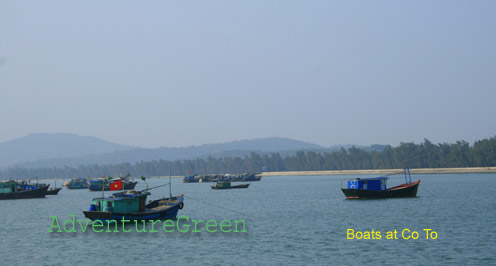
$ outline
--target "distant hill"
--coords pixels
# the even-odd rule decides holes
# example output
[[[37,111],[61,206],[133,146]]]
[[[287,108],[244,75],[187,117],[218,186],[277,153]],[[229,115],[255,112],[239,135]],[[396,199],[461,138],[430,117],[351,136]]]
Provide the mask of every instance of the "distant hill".
[[[0,166],[27,168],[54,167],[61,167],[65,166],[74,167],[81,165],[99,165],[123,163],[123,162],[134,163],[142,161],[163,160],[194,159],[194,158],[211,156],[215,157],[238,156],[242,157],[252,152],[264,153],[288,151],[303,150],[320,150],[324,148],[315,144],[287,138],[266,138],[250,140],[243,140],[217,144],[208,144],[197,146],[174,148],[163,147],[154,149],[136,148],[115,144],[91,137],[81,137],[76,135],[66,134],[34,134],[35,136],[29,135],[25,137],[28,141],[20,139],[12,141],[7,143],[18,148],[22,146],[29,146],[31,152],[35,146],[37,152],[28,156],[24,151],[18,154],[16,161],[10,159],[10,163],[6,163],[2,157],[0,157]],[[98,148],[93,145],[88,140],[99,141],[100,145]],[[18,140],[17,146],[11,143]],[[73,147],[72,153],[67,148]],[[59,136],[63,140],[56,140]],[[57,147],[62,150],[56,151]],[[80,146],[87,148],[83,150]],[[108,147],[103,150],[103,146]],[[21,162],[22,156],[25,156]],[[29,141],[30,145],[26,144]]]
[[[132,147],[118,144],[106,141],[95,137],[87,136],[81,136],[73,134],[63,133],[35,133],[20,138],[5,142],[0,143],[0,167],[32,161],[72,157],[77,157],[89,154],[96,154],[107,153],[134,148]]]

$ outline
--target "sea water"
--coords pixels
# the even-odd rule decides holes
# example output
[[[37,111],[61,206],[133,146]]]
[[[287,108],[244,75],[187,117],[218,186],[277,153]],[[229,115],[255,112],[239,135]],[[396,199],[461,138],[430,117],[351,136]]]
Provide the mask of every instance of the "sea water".
[[[72,219],[86,221],[82,211],[88,209],[92,198],[100,197],[102,193],[85,190],[71,190],[64,188],[57,196],[48,196],[44,199],[0,200],[0,222],[1,226],[0,247],[1,265],[21,264],[26,265],[92,265],[104,263],[110,265],[132,264],[143,265],[177,265],[192,264],[233,265],[412,265],[481,265],[496,264],[496,174],[438,174],[413,176],[413,180],[421,179],[417,198],[368,200],[346,200],[340,189],[342,180],[355,176],[295,176],[263,177],[260,182],[251,182],[248,189],[210,190],[211,183],[182,183],[182,179],[172,179],[172,194],[185,194],[184,208],[177,215],[191,219],[208,221],[241,220],[246,224],[246,232],[208,232],[204,226],[197,228],[202,232],[165,232],[157,225],[158,232],[113,232],[94,232],[90,222],[86,231],[82,232],[77,223],[77,232],[49,232],[56,216],[62,227],[65,220]],[[150,200],[169,195],[168,186],[151,190]],[[169,179],[148,179],[149,188],[168,183]],[[392,176],[389,185],[401,184],[405,179],[401,176]],[[139,181],[136,190],[146,189],[145,182]],[[362,237],[373,230],[374,234],[368,240]]]

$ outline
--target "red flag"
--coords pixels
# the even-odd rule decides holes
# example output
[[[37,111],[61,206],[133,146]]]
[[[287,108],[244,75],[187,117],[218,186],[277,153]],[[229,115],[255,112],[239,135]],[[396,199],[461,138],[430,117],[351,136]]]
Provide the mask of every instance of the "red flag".
[[[122,180],[119,180],[110,184],[110,189],[111,191],[116,190],[122,190]]]

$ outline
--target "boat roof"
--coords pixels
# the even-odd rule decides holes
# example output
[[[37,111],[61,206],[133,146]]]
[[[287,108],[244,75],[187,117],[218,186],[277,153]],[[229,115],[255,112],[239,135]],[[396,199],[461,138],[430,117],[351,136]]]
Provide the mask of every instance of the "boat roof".
[[[141,196],[147,196],[152,194],[148,192],[144,192],[130,191],[124,191],[126,192],[121,192],[113,193],[112,196],[105,196],[103,199],[104,200],[120,200],[133,198]],[[102,200],[102,196],[98,198],[94,198],[93,200]]]
[[[352,180],[386,180],[390,178],[386,177],[374,177],[372,178],[356,178]]]

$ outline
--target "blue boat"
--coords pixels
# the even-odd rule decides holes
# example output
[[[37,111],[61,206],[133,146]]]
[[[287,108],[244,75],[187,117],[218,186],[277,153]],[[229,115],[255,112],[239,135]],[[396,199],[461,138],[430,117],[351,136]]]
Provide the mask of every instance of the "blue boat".
[[[347,181],[347,188],[341,188],[347,199],[368,199],[389,198],[393,198],[416,197],[420,181],[411,182],[411,177],[409,169],[404,169],[405,177],[405,184],[399,185],[391,188],[387,188],[387,183],[388,177],[362,178],[357,178]],[[409,182],[407,178],[408,173]]]
[[[200,180],[196,178],[196,175],[188,175],[190,176],[185,176],[183,179],[183,183],[198,183],[199,181]]]
[[[73,179],[67,184],[67,188],[70,189],[85,189],[89,187],[88,180],[89,179],[83,178],[77,178]]]

